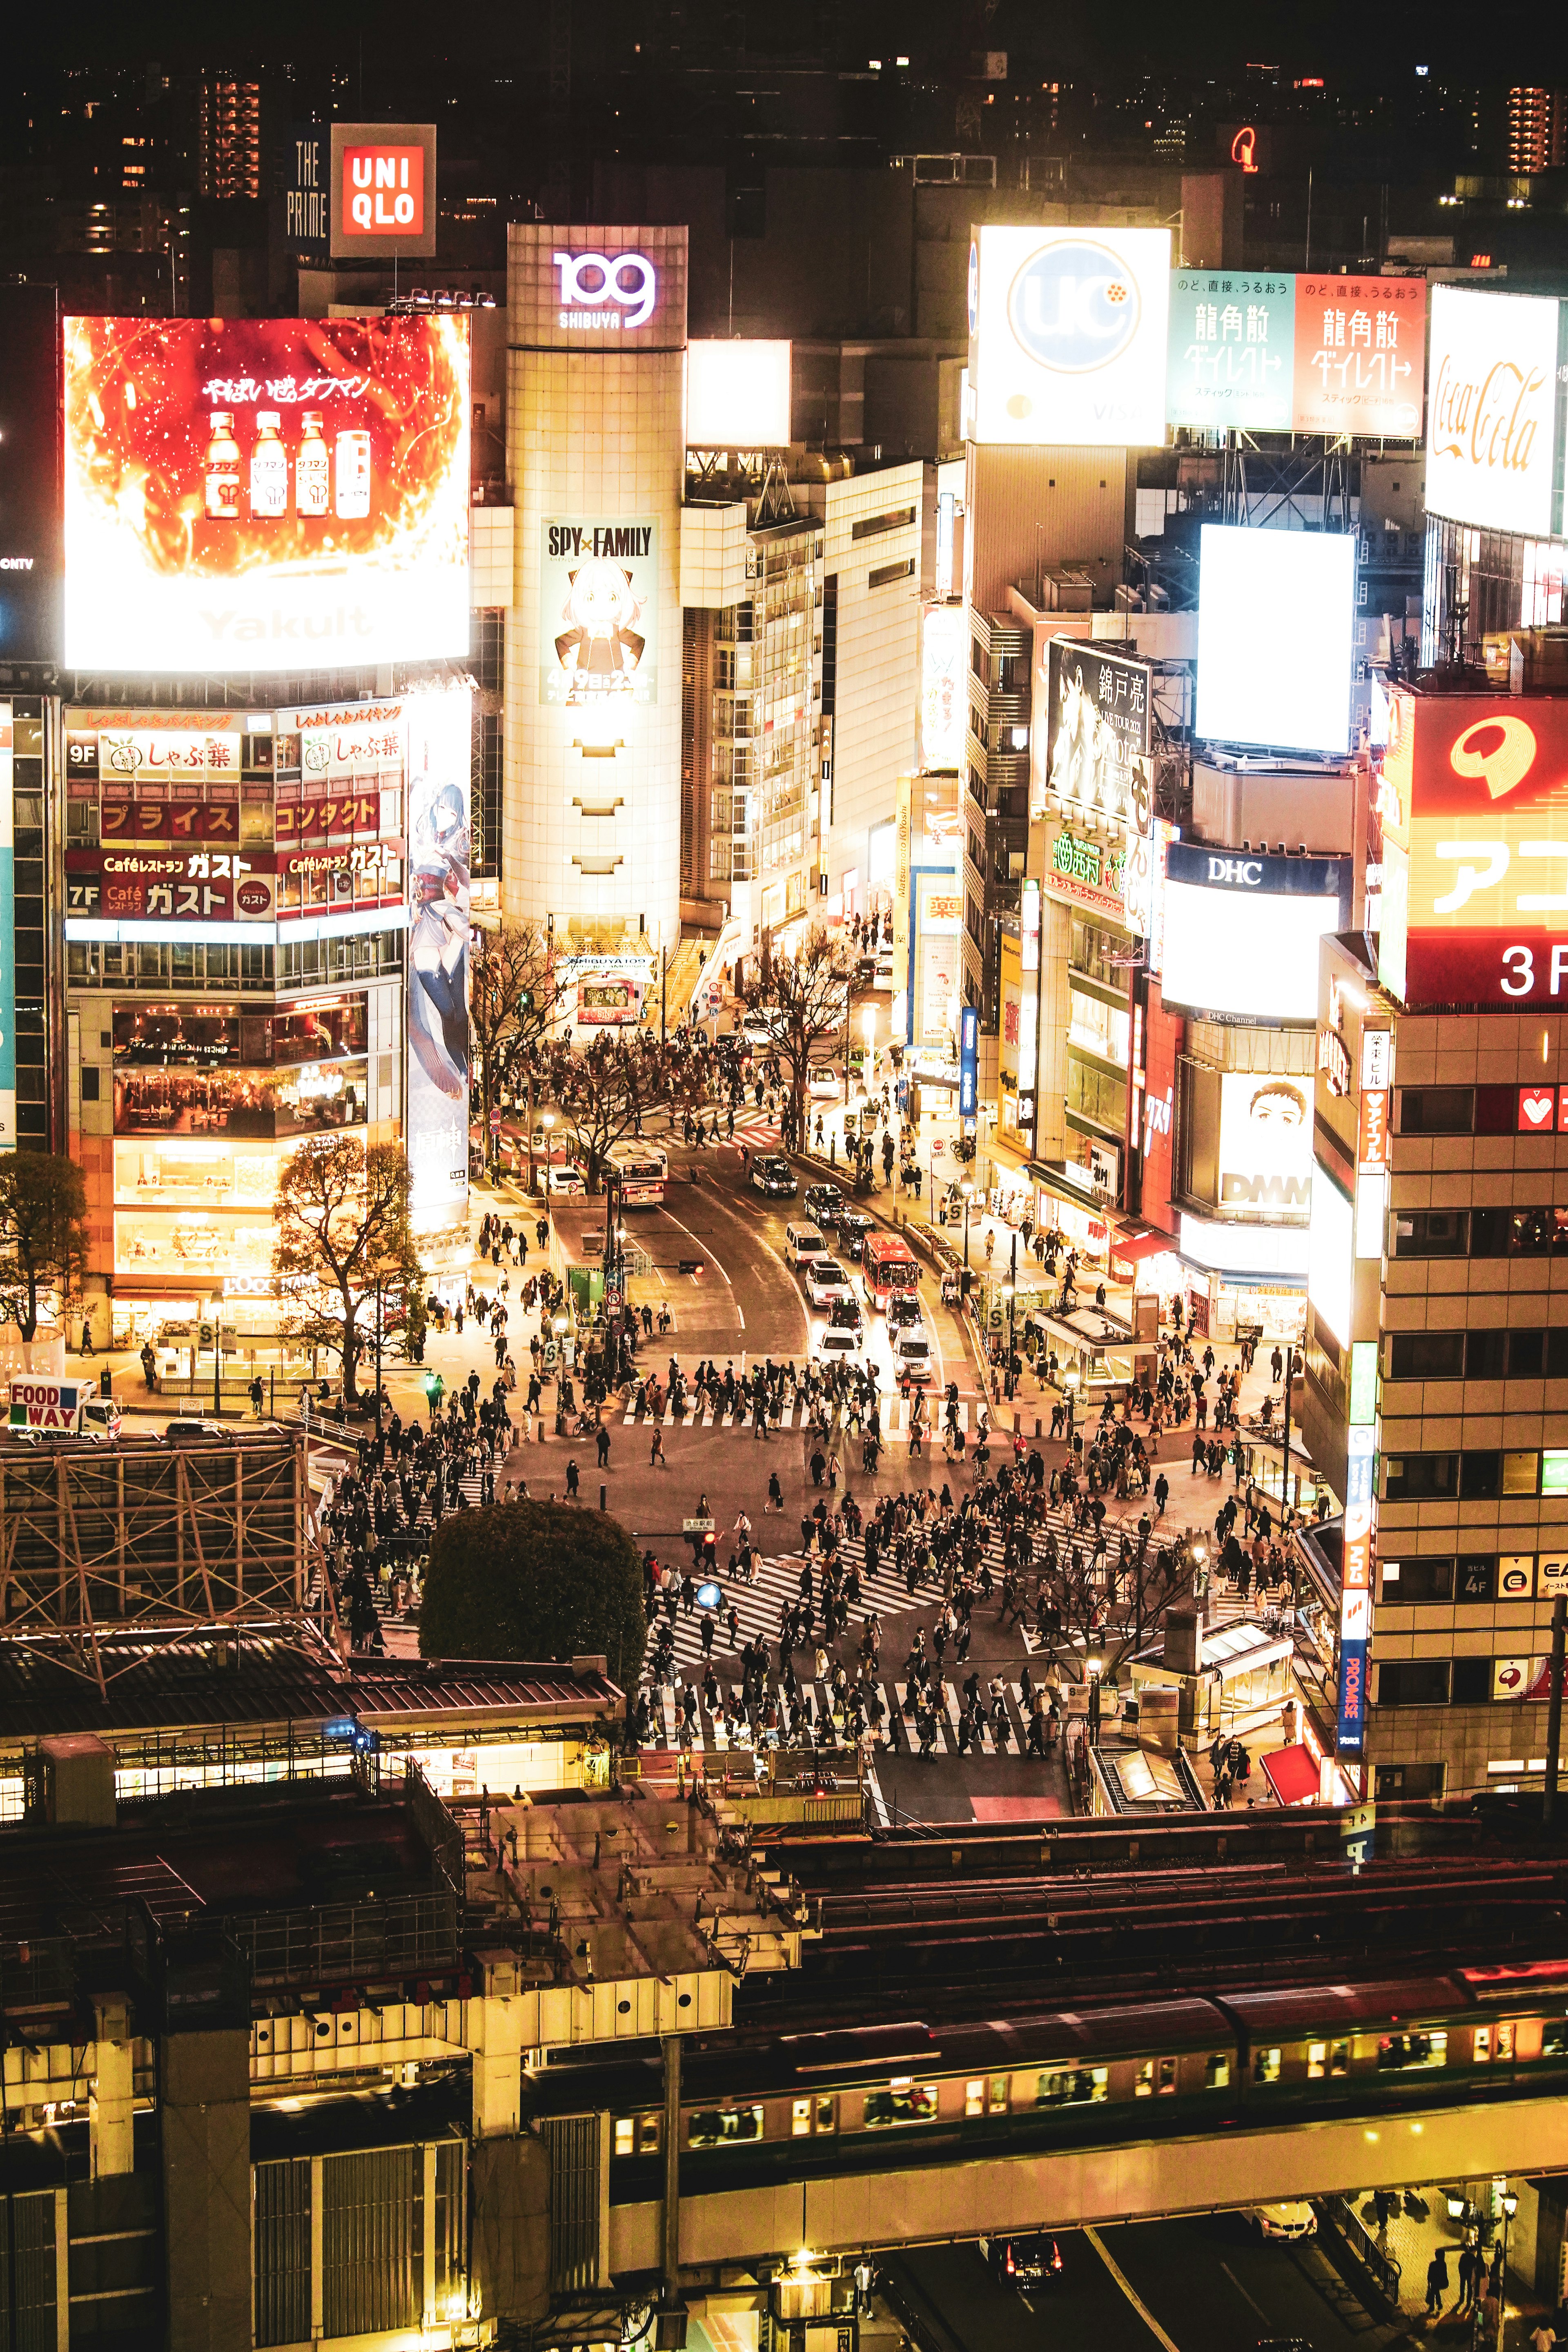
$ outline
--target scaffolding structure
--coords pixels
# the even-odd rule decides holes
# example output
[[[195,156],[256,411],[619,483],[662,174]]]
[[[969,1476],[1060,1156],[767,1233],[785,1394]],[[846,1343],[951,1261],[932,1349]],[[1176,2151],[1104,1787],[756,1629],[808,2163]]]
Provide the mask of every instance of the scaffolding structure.
[[[113,1676],[141,1662],[140,1639],[268,1633],[287,1636],[337,1631],[331,1588],[312,1531],[304,1433],[259,1432],[189,1444],[130,1442],[102,1448],[49,1444],[0,1451],[0,1640],[34,1646],[104,1693]]]

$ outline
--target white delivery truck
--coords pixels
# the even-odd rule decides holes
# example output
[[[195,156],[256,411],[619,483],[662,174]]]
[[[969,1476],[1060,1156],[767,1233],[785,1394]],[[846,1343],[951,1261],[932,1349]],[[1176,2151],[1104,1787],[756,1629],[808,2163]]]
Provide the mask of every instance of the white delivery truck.
[[[111,1399],[101,1398],[96,1379],[78,1380],[30,1374],[13,1378],[8,1384],[7,1428],[12,1438],[33,1443],[48,1434],[76,1434],[102,1444],[119,1437],[122,1415]]]

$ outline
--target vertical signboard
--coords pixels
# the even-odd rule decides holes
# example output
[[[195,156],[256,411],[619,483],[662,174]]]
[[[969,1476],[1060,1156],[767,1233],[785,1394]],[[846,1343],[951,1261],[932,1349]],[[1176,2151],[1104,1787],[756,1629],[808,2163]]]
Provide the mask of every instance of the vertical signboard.
[[[0,659],[57,663],[60,657],[64,558],[60,500],[60,341],[58,295],[54,286],[0,287]]]
[[[1152,674],[1150,665],[1067,637],[1052,639],[1049,649],[1048,785],[1068,814],[1112,819],[1131,832],[1146,835],[1151,825],[1152,796],[1151,757]]]
[[[960,1060],[959,1108],[961,1118],[970,1120],[975,1118],[977,1107],[978,1011],[971,1004],[961,1008],[959,1024]]]
[[[359,124],[333,122],[331,132],[331,252],[333,259],[413,257],[434,257],[437,248],[437,132],[434,124]]]
[[[658,701],[658,526],[653,521],[606,520],[593,514],[543,522],[540,579],[542,624],[540,703],[608,711]]]
[[[411,1223],[416,1235],[466,1224],[469,1085],[468,953],[470,880],[470,695],[459,688],[411,697],[406,704],[409,897],[406,1027],[408,1045],[406,1139],[410,1171]]]
[[[319,123],[302,123],[292,126],[285,154],[283,194],[285,243],[295,262],[310,267],[326,268],[331,257],[331,152],[329,136]]]
[[[16,1045],[16,936],[14,884],[14,735],[12,705],[0,703],[0,1150],[15,1151],[17,1140]]]

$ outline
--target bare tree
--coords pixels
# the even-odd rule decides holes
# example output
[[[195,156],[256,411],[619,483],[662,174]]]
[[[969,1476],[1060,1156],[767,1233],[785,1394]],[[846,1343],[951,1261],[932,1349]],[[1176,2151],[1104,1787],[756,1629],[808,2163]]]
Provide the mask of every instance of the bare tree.
[[[1110,1676],[1141,1643],[1169,1605],[1192,1593],[1192,1568],[1181,1547],[1163,1547],[1154,1551],[1135,1547],[1124,1564],[1115,1553],[1098,1554],[1092,1537],[1067,1538],[1051,1593],[1066,1631],[1081,1635],[1087,1643],[1098,1626],[1103,1643],[1105,1674]]]
[[[542,1075],[584,1168],[588,1191],[599,1192],[611,1152],[617,1144],[642,1131],[644,1119],[656,1109],[683,1110],[700,1106],[705,1098],[699,1058],[637,1031],[628,1036],[603,1034],[584,1050],[556,1042],[542,1056]]]
[[[808,1074],[812,1062],[820,1059],[825,1039],[836,1037],[844,1028],[856,956],[848,942],[818,925],[794,956],[774,952],[766,976],[752,983],[745,992],[746,1007],[761,1020],[784,1075],[787,1093],[784,1140],[792,1148],[798,1148],[805,1134]]]
[[[531,1086],[535,1049],[554,1023],[560,992],[553,976],[552,946],[541,926],[501,919],[496,926],[476,925],[469,963],[471,1045],[479,1098],[485,1170],[493,1178],[497,1154],[491,1118],[503,1094],[515,1094],[525,1080]]]
[[[352,1134],[311,1138],[289,1157],[279,1172],[273,1265],[291,1332],[341,1357],[345,1402],[357,1400],[357,1360],[361,1347],[374,1335],[374,1299],[392,1300],[405,1328],[423,1278],[408,1222],[409,1171],[401,1145],[363,1145]],[[363,1316],[372,1319],[372,1331],[361,1330]],[[412,1320],[422,1321],[416,1307]]]

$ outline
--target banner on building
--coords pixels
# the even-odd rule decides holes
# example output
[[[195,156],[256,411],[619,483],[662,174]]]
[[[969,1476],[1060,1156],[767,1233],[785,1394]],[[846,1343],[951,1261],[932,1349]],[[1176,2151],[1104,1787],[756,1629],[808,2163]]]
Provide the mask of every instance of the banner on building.
[[[612,710],[620,706],[654,703],[658,698],[658,547],[655,521],[580,515],[546,520],[542,526],[541,585],[541,703],[579,709]]]

